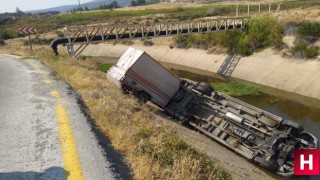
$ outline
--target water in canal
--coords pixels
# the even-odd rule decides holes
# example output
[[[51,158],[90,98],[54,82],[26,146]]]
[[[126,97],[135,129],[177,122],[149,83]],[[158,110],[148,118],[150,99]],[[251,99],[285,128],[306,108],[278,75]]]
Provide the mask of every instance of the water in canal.
[[[290,93],[283,94],[285,93],[283,91],[279,91],[280,96],[275,96],[277,91],[275,89],[271,95],[263,93],[261,95],[253,96],[247,96],[235,97],[245,102],[277,115],[285,119],[296,121],[304,127],[306,131],[310,132],[314,135],[320,140],[320,101],[315,100],[311,104],[310,98],[300,96],[296,94]],[[209,83],[216,82],[225,82],[225,80],[218,79],[212,76],[207,76],[174,69],[166,67],[171,70],[170,71],[179,77],[183,78],[187,78],[196,81],[200,81]],[[304,101],[304,102],[304,104],[292,101],[291,99],[298,99]],[[305,102],[310,102],[310,106],[304,105],[305,104],[309,104]],[[271,92],[269,87],[267,92]]]

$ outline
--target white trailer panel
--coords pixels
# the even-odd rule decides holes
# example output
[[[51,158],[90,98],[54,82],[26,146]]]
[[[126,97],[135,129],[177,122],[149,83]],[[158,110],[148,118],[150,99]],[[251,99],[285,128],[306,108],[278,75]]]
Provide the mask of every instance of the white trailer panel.
[[[152,101],[161,107],[164,107],[172,98],[179,89],[180,87],[180,80],[169,72],[161,65],[146,53],[140,50],[129,47],[126,52],[122,55],[116,65],[109,70],[108,76],[111,81],[117,81],[124,85],[136,90],[142,90],[151,96],[151,101]]]

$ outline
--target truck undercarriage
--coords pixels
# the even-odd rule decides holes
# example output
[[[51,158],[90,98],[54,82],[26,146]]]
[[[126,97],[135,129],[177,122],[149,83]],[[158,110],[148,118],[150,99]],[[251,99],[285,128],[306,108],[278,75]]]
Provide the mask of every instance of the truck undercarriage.
[[[205,83],[199,83],[186,79],[181,79],[181,88],[172,101],[167,104],[164,110],[181,121],[184,121],[211,138],[231,149],[238,154],[282,176],[291,176],[293,173],[293,153],[294,149],[309,148],[318,148],[318,140],[311,134],[303,131],[303,127],[292,121],[283,119],[275,115],[245,103],[241,101],[221,93],[213,91],[210,86]]]

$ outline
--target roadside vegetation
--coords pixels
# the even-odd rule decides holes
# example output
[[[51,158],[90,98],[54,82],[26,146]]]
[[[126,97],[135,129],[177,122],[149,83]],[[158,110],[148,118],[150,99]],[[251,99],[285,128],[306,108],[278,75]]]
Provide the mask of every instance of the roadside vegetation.
[[[19,34],[18,31],[18,30],[15,32],[11,32],[1,28],[0,31],[0,40],[4,40],[16,38],[21,37],[23,36]]]
[[[315,58],[318,54],[319,48],[315,46],[306,41],[302,40],[298,40],[299,42],[290,49],[294,57],[299,58],[309,58],[307,59]]]
[[[319,38],[320,36],[320,23],[318,22],[314,22],[307,21],[303,22],[299,25],[298,30],[298,34],[304,36],[310,36]]]
[[[282,46],[282,27],[276,19],[269,15],[258,17],[252,20],[252,22],[249,27],[243,33],[238,30],[230,31],[212,32],[214,33],[201,34],[186,36],[178,36],[175,40],[176,46],[180,48],[196,48],[209,49],[218,46],[226,48],[229,53],[235,53],[246,56],[251,54],[254,52],[270,46]]]
[[[133,179],[232,179],[230,174],[216,165],[210,158],[192,147],[174,133],[175,131],[170,123],[153,114],[155,110],[146,105],[139,103],[136,99],[129,95],[123,94],[121,90],[117,88],[113,84],[108,82],[104,73],[100,72],[98,64],[92,59],[78,60],[67,55],[54,56],[48,47],[39,46],[35,46],[33,53],[29,52],[27,47],[21,46],[11,47],[8,45],[0,51],[15,52],[18,56],[22,51],[24,56],[33,56],[54,70],[57,74],[57,78],[65,81],[71,85],[81,97],[88,109],[88,112],[99,129],[112,140],[112,145],[120,152],[124,155],[133,172]],[[105,64],[103,68],[108,67]]]
[[[283,43],[284,29],[284,25],[280,24],[278,20],[270,15],[264,15],[253,19],[249,27],[242,32],[238,30],[214,32],[210,33],[185,36],[178,36],[174,38],[174,44],[170,46],[171,48],[175,47],[180,48],[194,48],[205,49],[209,53],[235,53],[244,56],[248,56],[255,52],[258,52],[266,48],[271,47],[280,50],[288,47]],[[319,48],[314,44],[320,39],[320,23],[307,21],[296,25],[297,27],[297,38],[293,47],[289,48],[289,51],[293,57],[301,59],[311,59],[316,58],[319,54]]]
[[[318,47],[314,44],[320,37],[320,23],[318,22],[314,22],[306,21],[299,24],[297,29],[298,37],[295,44],[290,50],[293,56],[297,58],[304,58],[311,59],[317,57],[319,53],[319,47]]]

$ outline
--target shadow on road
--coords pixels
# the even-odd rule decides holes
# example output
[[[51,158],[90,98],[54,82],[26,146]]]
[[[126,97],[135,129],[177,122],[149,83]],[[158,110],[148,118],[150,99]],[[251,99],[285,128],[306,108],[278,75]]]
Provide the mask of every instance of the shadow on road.
[[[37,172],[31,171],[23,172],[19,171],[13,172],[0,172],[0,180],[27,180],[32,179],[36,180],[45,179],[64,180],[68,178],[69,173],[66,171],[61,167],[54,166],[47,169],[43,172]]]

